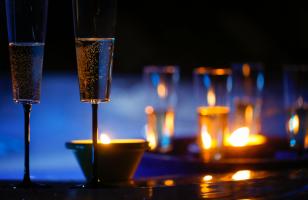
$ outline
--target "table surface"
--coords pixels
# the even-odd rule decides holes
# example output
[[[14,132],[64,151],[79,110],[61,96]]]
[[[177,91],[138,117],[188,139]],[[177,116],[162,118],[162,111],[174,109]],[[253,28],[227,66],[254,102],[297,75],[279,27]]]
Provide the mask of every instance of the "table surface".
[[[79,183],[73,182],[45,182],[51,187],[40,189],[12,189],[9,185],[14,183],[10,181],[2,181],[0,184],[1,199],[43,199],[47,200],[52,199],[140,199],[199,199],[208,198],[231,199],[252,199],[256,198],[277,199],[305,199],[308,195],[308,168],[299,168],[290,170],[262,171],[244,170],[225,173],[207,174],[205,173],[186,176],[162,177],[135,180],[133,184],[129,186],[112,186],[95,189],[73,188]]]

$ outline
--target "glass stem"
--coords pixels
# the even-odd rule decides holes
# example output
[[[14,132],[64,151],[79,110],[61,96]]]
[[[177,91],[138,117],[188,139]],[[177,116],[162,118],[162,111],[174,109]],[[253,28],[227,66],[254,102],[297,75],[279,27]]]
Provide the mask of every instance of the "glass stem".
[[[32,105],[28,103],[24,103],[23,105],[24,113],[24,144],[25,148],[24,163],[24,175],[23,182],[25,183],[29,183],[31,182],[30,178],[29,161],[29,154],[30,136],[30,115],[32,107]]]
[[[98,147],[97,143],[98,137],[98,104],[94,103],[93,105],[92,103],[92,138],[93,144],[92,146],[93,154],[92,169],[93,173],[92,182],[93,184],[97,184],[99,181],[99,179],[97,173],[98,165],[97,161],[98,155]]]

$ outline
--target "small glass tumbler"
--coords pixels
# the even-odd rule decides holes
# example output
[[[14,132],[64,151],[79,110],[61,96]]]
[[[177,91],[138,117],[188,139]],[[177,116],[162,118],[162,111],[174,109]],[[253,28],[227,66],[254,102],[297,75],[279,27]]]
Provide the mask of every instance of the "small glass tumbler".
[[[148,100],[148,104],[145,109],[146,117],[147,115],[146,134],[146,138],[152,151],[156,151],[164,153],[168,152],[172,150],[172,142],[174,135],[175,107],[177,101],[177,97],[176,90],[179,79],[179,68],[176,66],[146,66],[144,69],[144,80],[146,84],[148,93],[147,96]]]
[[[302,66],[293,65],[291,66],[284,66],[284,88],[285,106],[287,113],[287,118],[286,129],[288,133],[289,137],[289,144],[291,148],[295,150],[299,153],[303,153],[308,147],[308,77],[308,66]]]
[[[232,88],[231,69],[215,69],[203,67],[199,67],[194,70],[194,77],[193,75],[197,107],[198,125],[197,140],[202,158],[206,161],[215,160],[220,160],[222,156],[224,142],[224,138],[228,131],[229,103],[230,92]]]
[[[262,98],[262,94],[264,87],[264,75],[263,66],[260,64],[243,63],[245,64],[232,64],[232,78],[233,85],[232,90],[233,106],[233,110],[231,122],[232,126],[230,127],[232,131],[239,130],[237,129],[245,127],[249,128],[249,134],[260,134],[261,130],[261,118]]]

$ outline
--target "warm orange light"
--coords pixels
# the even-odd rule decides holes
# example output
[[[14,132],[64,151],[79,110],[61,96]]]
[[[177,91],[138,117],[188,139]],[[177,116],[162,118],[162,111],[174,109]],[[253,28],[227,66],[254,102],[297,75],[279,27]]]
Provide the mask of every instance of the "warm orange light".
[[[236,130],[232,133],[228,139],[228,142],[233,146],[243,146],[247,145],[247,144],[249,141],[249,128],[247,127],[243,127],[241,128],[240,128]]]
[[[174,186],[174,181],[172,179],[168,179],[164,181],[164,185],[169,186]]]
[[[298,115],[296,115],[298,114],[294,115],[289,119],[288,124],[288,129],[290,133],[297,134],[299,130],[300,122]]]
[[[109,134],[102,133],[100,136],[100,143],[105,144],[110,144],[111,142],[111,140],[109,136],[107,135]]]
[[[266,138],[263,136],[259,134],[250,134],[250,131],[248,127],[242,127],[237,129],[228,137],[227,137],[225,146],[229,146],[240,147],[252,145],[258,145],[262,144],[266,142]]]
[[[157,140],[156,135],[154,131],[151,127],[148,126],[150,125],[146,125],[146,140],[147,140],[149,144],[149,148],[152,150],[154,150],[157,146]]]
[[[242,170],[238,171],[232,175],[232,180],[237,181],[243,180],[247,180],[251,178],[251,171],[249,170]]]
[[[213,88],[210,88],[207,93],[207,101],[209,106],[214,106],[216,103],[216,98],[215,93]]]
[[[157,93],[160,98],[166,98],[168,94],[168,91],[166,85],[163,83],[159,83],[157,87]]]
[[[242,68],[242,72],[244,76],[245,77],[246,77],[250,76],[250,72],[251,70],[249,64],[243,64]]]
[[[211,181],[213,178],[214,177],[210,175],[206,175],[203,177],[203,181]]]
[[[210,135],[207,130],[207,128],[204,124],[201,128],[201,137],[202,147],[205,149],[210,149],[212,145],[212,140]]]
[[[164,134],[165,134],[169,136],[172,136],[174,132],[174,111],[172,109],[168,109],[170,110],[166,111],[164,126],[164,132],[163,130]]]
[[[156,127],[156,116],[154,112],[155,112],[153,107],[152,106],[148,106],[145,108],[145,112],[147,115],[147,125],[146,123],[145,128],[146,140],[148,141],[150,150],[152,150],[156,149],[157,145],[157,139],[155,127]]]
[[[308,147],[308,130],[307,130],[305,135],[304,144],[304,148],[307,149]]]
[[[254,111],[252,105],[248,105],[245,109],[245,119],[246,123],[251,123],[253,120]]]
[[[147,106],[145,109],[145,113],[148,114],[152,114],[154,112],[154,108],[151,106]]]

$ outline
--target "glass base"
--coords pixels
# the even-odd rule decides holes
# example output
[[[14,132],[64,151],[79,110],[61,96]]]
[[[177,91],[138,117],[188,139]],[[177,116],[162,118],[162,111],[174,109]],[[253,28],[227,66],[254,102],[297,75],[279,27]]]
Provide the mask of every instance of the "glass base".
[[[13,101],[16,103],[25,104],[39,104],[40,102],[40,100],[26,99],[15,99],[14,97]]]
[[[80,101],[84,103],[97,104],[105,102],[109,102],[110,100],[110,98],[105,98],[103,99],[80,99]]]
[[[14,189],[12,190],[21,189],[42,189],[46,188],[47,189],[51,187],[48,185],[37,183],[35,183],[31,181],[22,181],[21,183],[11,184],[4,186],[3,187],[3,188],[8,189]]]
[[[128,180],[130,181],[126,181],[120,182],[121,181],[113,182],[109,182],[104,181],[100,182],[95,182],[91,181],[87,183],[79,185],[73,186],[72,189],[94,189],[107,188],[111,188],[128,187],[135,187],[136,185],[134,181],[132,180]]]

